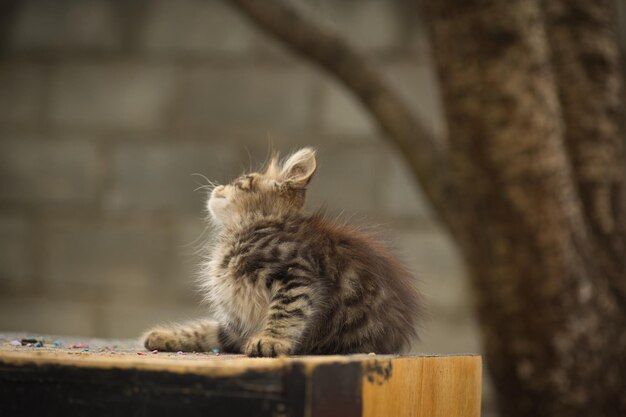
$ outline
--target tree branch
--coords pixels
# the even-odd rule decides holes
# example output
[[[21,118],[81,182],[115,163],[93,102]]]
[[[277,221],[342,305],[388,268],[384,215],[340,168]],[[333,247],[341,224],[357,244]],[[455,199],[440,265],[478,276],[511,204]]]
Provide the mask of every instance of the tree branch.
[[[446,202],[450,193],[446,171],[447,163],[445,155],[437,142],[409,110],[407,106],[370,62],[343,39],[329,30],[321,28],[307,19],[295,9],[279,0],[229,0],[256,24],[302,57],[311,61],[335,77],[350,89],[369,111],[392,142],[406,159],[427,196],[444,222],[450,226],[453,219],[447,215]]]

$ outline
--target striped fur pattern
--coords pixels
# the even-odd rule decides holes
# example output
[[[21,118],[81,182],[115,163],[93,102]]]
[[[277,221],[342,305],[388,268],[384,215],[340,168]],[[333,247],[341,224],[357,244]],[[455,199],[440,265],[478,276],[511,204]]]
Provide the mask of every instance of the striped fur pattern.
[[[334,224],[320,213],[308,214],[302,210],[307,186],[316,169],[315,152],[308,147],[297,152],[282,163],[274,156],[264,172],[245,175],[228,185],[215,187],[208,202],[208,209],[218,230],[217,240],[207,249],[208,254],[202,276],[202,288],[214,310],[214,320],[210,320],[153,329],[143,337],[146,348],[173,351],[206,351],[216,347],[228,352],[244,353],[249,356],[271,357],[290,354],[340,354],[366,352],[395,353],[407,348],[416,336],[416,328],[420,314],[420,300],[411,275],[403,265],[372,237],[351,227]]]

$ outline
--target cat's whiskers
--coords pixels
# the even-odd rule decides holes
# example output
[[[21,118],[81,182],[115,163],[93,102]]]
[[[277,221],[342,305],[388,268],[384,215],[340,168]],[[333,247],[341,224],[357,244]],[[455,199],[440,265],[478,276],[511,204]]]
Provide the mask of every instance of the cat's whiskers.
[[[218,186],[219,185],[217,182],[210,180],[205,176],[203,174],[197,173],[193,173],[192,176],[197,176],[204,180],[207,184],[198,184],[199,186],[193,191],[195,192],[199,190],[206,190],[210,194],[214,188]]]

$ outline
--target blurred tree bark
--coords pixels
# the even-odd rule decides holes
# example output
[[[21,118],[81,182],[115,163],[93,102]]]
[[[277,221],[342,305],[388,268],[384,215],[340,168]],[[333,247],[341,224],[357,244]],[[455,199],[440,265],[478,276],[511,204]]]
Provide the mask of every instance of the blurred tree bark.
[[[618,48],[609,0],[511,0],[504,2],[481,0],[441,0],[426,3],[424,8],[445,107],[449,136],[445,146],[432,138],[368,61],[337,35],[310,22],[296,10],[279,1],[231,0],[241,11],[300,55],[315,62],[346,85],[363,103],[407,161],[440,216],[462,249],[475,290],[486,353],[486,363],[494,381],[502,416],[626,416],[626,226],[624,141],[620,127],[621,89]]]
[[[623,143],[619,130],[620,86],[616,37],[611,28],[608,2],[579,0],[553,1],[512,0],[505,2],[440,0],[427,6],[435,60],[440,78],[449,127],[453,177],[462,206],[453,209],[465,217],[459,239],[470,268],[477,294],[489,369],[494,377],[503,415],[551,415],[555,416],[624,415],[626,328],[624,294],[624,166]]]

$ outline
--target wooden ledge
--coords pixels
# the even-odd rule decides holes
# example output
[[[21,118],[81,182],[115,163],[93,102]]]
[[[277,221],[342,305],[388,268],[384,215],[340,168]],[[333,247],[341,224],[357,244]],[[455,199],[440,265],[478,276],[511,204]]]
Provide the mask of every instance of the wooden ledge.
[[[44,346],[15,346],[25,337],[0,334],[0,415],[45,415],[70,414],[109,415],[116,413],[157,416],[175,413],[218,416],[336,416],[347,417],[366,416],[475,417],[480,415],[481,377],[481,357],[476,355],[368,355],[283,357],[274,359],[250,358],[238,355],[155,353],[146,352],[133,342],[35,337]]]

